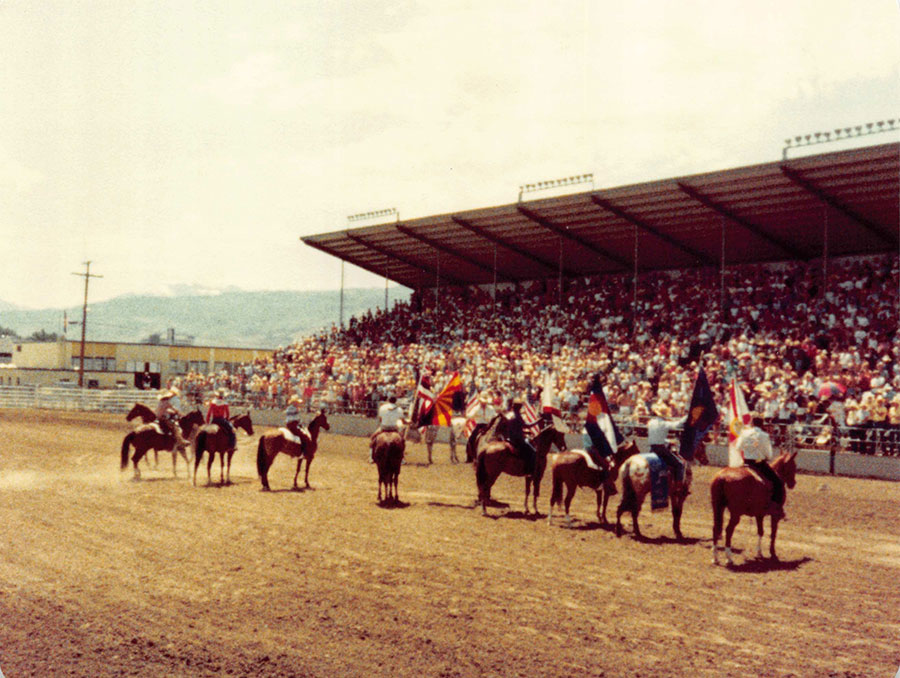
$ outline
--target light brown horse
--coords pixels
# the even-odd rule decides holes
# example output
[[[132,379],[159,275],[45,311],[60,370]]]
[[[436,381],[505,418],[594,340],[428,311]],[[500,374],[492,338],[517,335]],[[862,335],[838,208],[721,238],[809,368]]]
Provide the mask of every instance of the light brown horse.
[[[712,479],[710,488],[714,522],[713,527],[713,562],[718,565],[718,542],[721,536],[725,509],[729,510],[729,520],[726,530],[725,551],[728,564],[732,566],[731,540],[735,529],[742,515],[752,516],[756,518],[758,535],[757,557],[762,558],[762,542],[764,517],[768,513],[771,502],[771,483],[759,476],[747,466],[722,468]],[[783,453],[771,463],[771,468],[782,480],[787,488],[794,488],[796,480],[796,452],[792,453]],[[770,559],[777,560],[775,546],[779,517],[771,515]]]
[[[535,514],[538,514],[537,506],[540,490],[540,485],[547,463],[547,455],[552,445],[556,445],[559,450],[565,450],[565,434],[551,425],[544,428],[535,436],[532,442],[536,452],[534,468],[530,474],[526,472],[525,460],[514,450],[510,442],[502,440],[489,440],[483,444],[479,443],[479,449],[475,464],[476,481],[479,501],[482,505],[483,515],[487,515],[487,506],[490,501],[491,488],[501,473],[517,476],[525,476],[525,501],[524,506],[525,514],[529,513],[528,499],[533,487],[533,506]],[[482,440],[490,437],[489,431]]]
[[[292,489],[299,490],[298,479],[302,463],[306,459],[305,486],[309,489],[309,468],[317,450],[317,442],[320,431],[330,429],[325,412],[320,410],[310,423],[308,427],[308,434],[301,431],[301,443],[287,437],[281,429],[266,432],[259,439],[257,454],[257,468],[262,484],[262,490],[269,491],[268,472],[276,456],[280,453],[297,458],[297,465]]]
[[[232,446],[229,434],[219,424],[211,423],[200,427],[192,442],[192,448],[194,460],[193,485],[196,486],[197,471],[204,452],[208,452],[207,472],[208,476],[207,485],[211,485],[211,469],[216,453],[220,454],[220,484],[230,485],[230,467],[232,458],[236,448]],[[254,434],[251,418],[247,412],[228,418],[236,434],[237,429],[243,429],[250,437]],[[227,475],[225,470],[227,460]]]
[[[160,432],[159,424],[145,424],[137,426],[134,430],[127,434],[123,440],[121,448],[121,469],[126,469],[128,462],[129,447],[134,446],[134,453],[132,457],[134,468],[134,480],[140,479],[139,462],[149,450],[172,451],[173,475],[177,477],[176,465],[177,455],[181,454],[184,459],[189,471],[189,463],[186,452],[187,442],[195,426],[201,425],[204,419],[202,413],[197,409],[179,418],[178,425],[181,429],[184,442],[179,446],[175,435]]]
[[[642,538],[638,523],[638,516],[643,502],[651,487],[651,474],[646,455],[637,453],[624,461],[618,474],[622,487],[622,496],[617,511],[616,536],[622,536],[621,516],[625,511],[632,512],[633,532],[635,537]],[[683,480],[677,481],[669,478],[669,497],[673,518],[673,530],[678,541],[683,540],[680,525],[684,502],[690,491],[692,479],[692,461],[686,461]],[[709,464],[704,444],[700,443],[695,451],[695,460],[703,465]]]
[[[405,450],[405,439],[404,430],[399,431],[380,431],[375,437],[373,443],[373,459],[378,469],[378,491],[377,500],[380,505],[395,505],[400,503],[398,488],[398,481]],[[385,491],[384,498],[382,501],[382,487]]]
[[[631,439],[622,443],[611,457],[605,460],[607,464],[606,469],[596,470],[590,467],[582,454],[571,451],[552,453],[548,455],[548,463],[552,480],[552,492],[548,517],[548,523],[552,521],[554,505],[564,505],[566,523],[571,525],[571,518],[569,514],[570,505],[578,487],[587,487],[595,491],[597,502],[597,519],[603,525],[607,525],[606,511],[609,497],[616,492],[615,483],[621,464],[630,456],[640,452],[635,440]],[[563,485],[567,490],[563,500]]]

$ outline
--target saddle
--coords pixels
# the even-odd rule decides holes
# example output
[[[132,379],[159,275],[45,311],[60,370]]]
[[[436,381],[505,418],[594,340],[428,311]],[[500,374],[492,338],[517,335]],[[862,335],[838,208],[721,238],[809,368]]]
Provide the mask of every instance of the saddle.
[[[306,435],[306,440],[293,434],[290,430],[282,426],[279,430],[284,438],[299,445],[304,445],[307,440],[312,439],[308,431],[305,427],[301,427],[301,431]]]

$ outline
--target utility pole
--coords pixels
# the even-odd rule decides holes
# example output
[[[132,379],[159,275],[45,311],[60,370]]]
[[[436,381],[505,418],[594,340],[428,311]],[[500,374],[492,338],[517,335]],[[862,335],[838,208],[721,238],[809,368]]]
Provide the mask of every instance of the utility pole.
[[[90,267],[91,261],[85,262],[86,269],[85,273],[71,273],[85,278],[83,312],[81,326],[80,365],[79,376],[79,388],[83,388],[84,384],[84,365],[85,349],[86,327],[86,320],[88,296],[88,286],[90,277],[101,278],[104,276],[90,273]]]

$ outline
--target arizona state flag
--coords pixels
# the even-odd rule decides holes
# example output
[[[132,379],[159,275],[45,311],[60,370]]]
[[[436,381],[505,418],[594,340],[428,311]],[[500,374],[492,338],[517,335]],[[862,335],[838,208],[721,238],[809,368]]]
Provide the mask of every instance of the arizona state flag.
[[[680,454],[683,458],[689,460],[693,459],[696,447],[719,418],[719,412],[706,376],[701,366],[698,374],[691,400],[688,417],[681,435]]]
[[[585,428],[593,445],[604,457],[612,455],[624,439],[618,430],[613,419],[600,382],[599,374],[595,374],[590,385],[588,407],[588,412],[586,417]]]
[[[430,407],[421,409],[417,426],[450,426],[453,410],[453,400],[454,394],[462,390],[463,386],[458,373],[454,373],[445,387],[438,393]]]

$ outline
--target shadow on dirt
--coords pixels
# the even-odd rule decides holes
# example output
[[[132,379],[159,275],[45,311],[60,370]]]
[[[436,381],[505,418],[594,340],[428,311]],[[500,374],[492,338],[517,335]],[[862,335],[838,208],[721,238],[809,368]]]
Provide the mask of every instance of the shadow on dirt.
[[[409,507],[410,503],[399,500],[383,500],[380,502],[376,501],[376,505],[381,508],[390,510],[397,509],[403,509]]]
[[[762,573],[776,571],[793,571],[798,569],[804,564],[813,560],[810,556],[794,560],[784,560],[765,558],[758,558],[730,566],[726,566],[731,572],[739,572]]]

